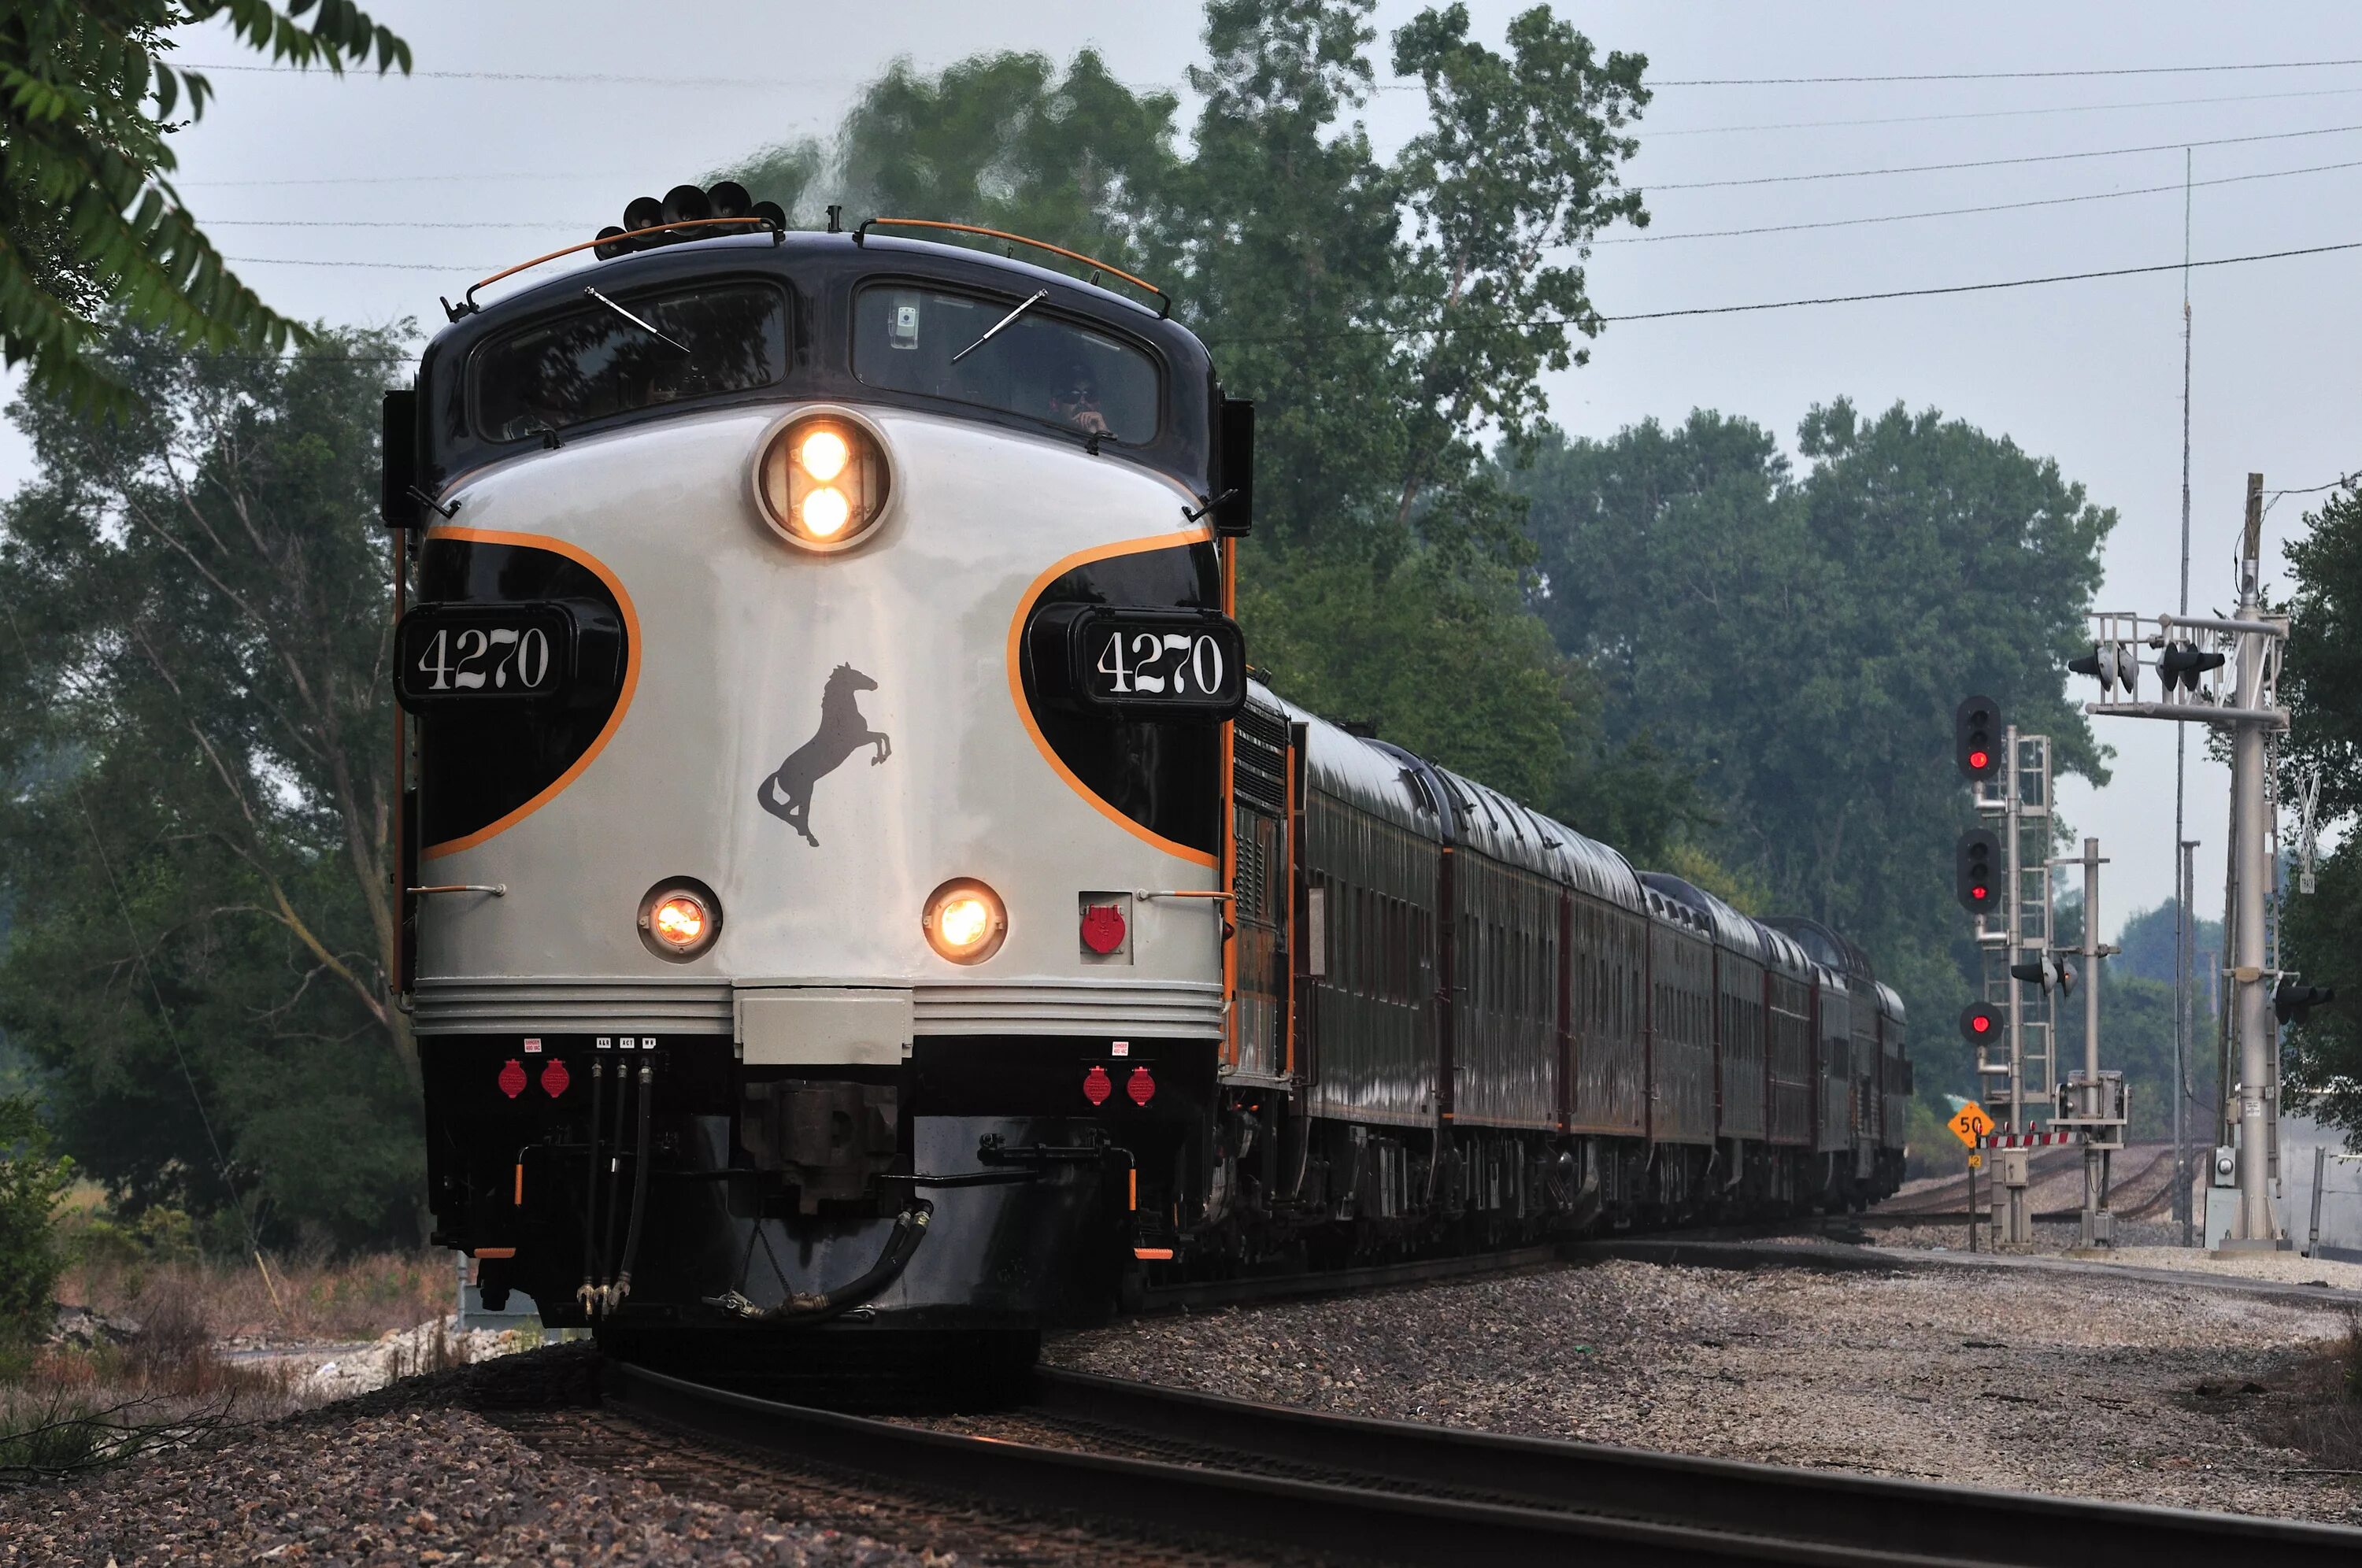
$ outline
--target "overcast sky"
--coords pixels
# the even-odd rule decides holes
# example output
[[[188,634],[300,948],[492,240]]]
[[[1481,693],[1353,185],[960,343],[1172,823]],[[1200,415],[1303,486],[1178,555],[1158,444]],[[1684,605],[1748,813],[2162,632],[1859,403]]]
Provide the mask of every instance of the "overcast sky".
[[[1739,237],[1601,245],[1590,268],[1593,299],[1606,315],[2177,263],[2183,254],[2183,144],[2194,149],[2193,253],[2202,259],[2362,240],[2362,65],[1976,81],[1676,86],[1681,79],[2111,71],[2362,59],[2362,13],[2344,4],[2204,5],[1618,4],[1559,5],[1601,48],[1644,51],[1659,90],[1630,179],[1648,192],[1655,236],[2164,190],[2003,211]],[[282,312],[338,322],[439,321],[436,295],[614,221],[625,200],[726,165],[762,145],[833,127],[860,85],[897,55],[935,67],[978,50],[1098,48],[1124,80],[1178,86],[1201,49],[1194,7],[1035,0],[840,6],[524,0],[495,6],[371,0],[370,9],[412,41],[420,74],[405,81],[217,70],[218,102],[179,142],[183,193],[240,272]],[[2101,607],[2150,613],[2174,606],[2180,561],[2182,279],[2171,272],[2020,290],[1611,326],[1587,366],[1550,381],[1553,417],[1581,436],[1708,405],[1792,435],[1809,405],[1835,397],[1939,409],[2048,457],[2119,514]],[[2358,251],[2195,272],[2192,607],[2227,606],[2245,474],[2259,469],[2270,489],[2323,485],[2362,459],[2354,434],[2351,333]],[[2060,792],[2071,825],[2103,838],[2103,925],[2170,896],[2174,725],[2102,719],[2116,781]],[[2202,911],[2219,902],[2227,779],[2194,743],[2189,774]],[[1398,144],[1424,117],[1417,91],[1379,92],[1366,116],[1381,145]],[[1694,182],[2010,159],[2049,160],[1946,171],[1678,190]],[[2277,580],[2280,548],[2313,497],[2288,495],[2268,514],[2266,561]],[[251,63],[213,28],[187,38],[189,64]],[[13,430],[0,433],[0,488],[19,483],[29,456]],[[1479,35],[1496,45],[1513,6],[1473,0]],[[1387,0],[1379,25],[1390,29],[1418,8]]]

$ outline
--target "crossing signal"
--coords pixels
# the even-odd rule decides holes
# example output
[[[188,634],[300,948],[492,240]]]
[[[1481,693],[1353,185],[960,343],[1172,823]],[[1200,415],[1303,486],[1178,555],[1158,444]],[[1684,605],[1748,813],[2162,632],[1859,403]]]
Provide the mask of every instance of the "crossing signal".
[[[2224,667],[2227,657],[2220,651],[2202,651],[2193,642],[2177,641],[2167,645],[2158,657],[2158,666],[2164,687],[2169,693],[2179,684],[2184,690],[2195,692],[2202,674]]]
[[[2312,1007],[2332,1003],[2334,997],[2334,988],[2301,984],[2301,976],[2291,973],[2282,977],[2275,989],[2273,1009],[2279,1023],[2303,1026]]]
[[[1998,835],[1991,830],[1978,829],[1962,834],[1956,851],[1956,898],[1970,912],[1980,913],[1999,907],[2000,843]]]
[[[1998,704],[1988,697],[1971,696],[1961,702],[1956,712],[1956,762],[1962,775],[1972,780],[1984,780],[1998,777],[2002,761],[2003,729]]]
[[[1978,1003],[1964,1008],[1959,1016],[1959,1030],[1964,1039],[1974,1044],[1987,1043],[1999,1038],[2003,1029],[2003,1020],[1998,1010],[1989,1004]]]
[[[2009,972],[2014,978],[2030,984],[2037,984],[2046,993],[2057,988],[2062,994],[2071,993],[2077,978],[2070,968],[2050,955],[2041,955],[2035,958],[2011,965]]]
[[[2090,653],[2068,661],[2067,668],[2070,672],[2095,677],[2100,680],[2103,698],[2112,696],[2116,686],[2122,684],[2128,699],[2136,696],[2139,666],[2137,650],[2134,644],[2112,641],[2093,644]]]

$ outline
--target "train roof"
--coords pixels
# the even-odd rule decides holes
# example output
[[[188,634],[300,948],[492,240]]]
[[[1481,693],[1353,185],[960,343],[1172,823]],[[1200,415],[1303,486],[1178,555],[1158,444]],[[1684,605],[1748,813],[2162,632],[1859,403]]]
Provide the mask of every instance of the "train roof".
[[[1434,765],[1393,743],[1360,736],[1287,701],[1259,683],[1251,683],[1250,700],[1283,712],[1290,722],[1306,726],[1305,779],[1309,784],[1434,842],[1462,845],[1578,889],[1617,907],[1637,911],[1644,908],[1642,889],[1633,869],[1618,852],[1485,786]]]
[[[1769,919],[1763,923],[1790,934],[1816,964],[1847,976],[1853,988],[1867,990],[1876,980],[1868,955],[1856,944],[1823,922],[1807,917],[1785,916]]]
[[[1250,683],[1250,701],[1283,712],[1290,723],[1306,726],[1303,765],[1305,785],[1320,790],[1431,841],[1443,837],[1443,825],[1436,811],[1409,778],[1401,761],[1389,752],[1291,702],[1259,683]]]
[[[1507,864],[1518,866],[1574,887],[1598,899],[1636,911],[1643,906],[1643,890],[1632,867],[1618,852],[1521,804],[1499,791],[1451,770],[1435,767],[1455,806],[1456,842]]]
[[[1716,896],[1675,875],[1662,872],[1641,872],[1639,880],[1664,897],[1679,902],[1704,918],[1717,945],[1758,963],[1765,962],[1768,955],[1763,928]]]
[[[1816,966],[1800,945],[1786,933],[1759,921],[1752,921],[1762,939],[1767,966],[1791,978],[1808,984],[1815,979]]]
[[[1906,1015],[1904,1005],[1898,992],[1892,987],[1883,982],[1876,982],[1874,986],[1882,1011],[1885,1016],[1898,1022],[1904,1021]]]

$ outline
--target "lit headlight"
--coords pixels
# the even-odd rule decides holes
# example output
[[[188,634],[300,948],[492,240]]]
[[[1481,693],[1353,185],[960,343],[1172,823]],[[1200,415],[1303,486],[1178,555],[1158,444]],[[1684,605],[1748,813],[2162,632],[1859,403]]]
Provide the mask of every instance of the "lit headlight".
[[[673,878],[658,884],[642,899],[636,926],[644,944],[661,958],[683,962],[696,958],[711,948],[722,925],[722,908],[710,888],[691,878]]]
[[[887,464],[877,440],[862,426],[843,416],[821,414],[796,421],[776,434],[762,456],[757,486],[767,519],[792,542],[810,549],[824,551],[846,548],[866,535],[882,514],[889,485]]]
[[[990,957],[1000,945],[1007,933],[1007,916],[1000,899],[988,886],[971,878],[957,878],[941,885],[928,899],[922,916],[922,928],[932,947],[942,956],[954,963],[975,964]]]

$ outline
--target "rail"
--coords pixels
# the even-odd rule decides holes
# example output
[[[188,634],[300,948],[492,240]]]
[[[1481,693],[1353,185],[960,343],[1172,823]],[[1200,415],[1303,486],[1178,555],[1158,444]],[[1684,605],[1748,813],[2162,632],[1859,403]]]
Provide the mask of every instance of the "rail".
[[[1319,1413],[1053,1370],[1037,1375],[1035,1400],[1009,1418],[1062,1428],[1060,1446],[792,1406],[611,1363],[609,1394],[624,1409],[801,1460],[928,1490],[976,1495],[1021,1512],[1093,1517],[1128,1528],[1394,1563],[1645,1562],[1666,1565],[1764,1563],[2010,1564],[2031,1568],[2154,1568],[2158,1562],[2271,1561],[2277,1568],[2357,1561],[2362,1530],[1805,1470]]]

